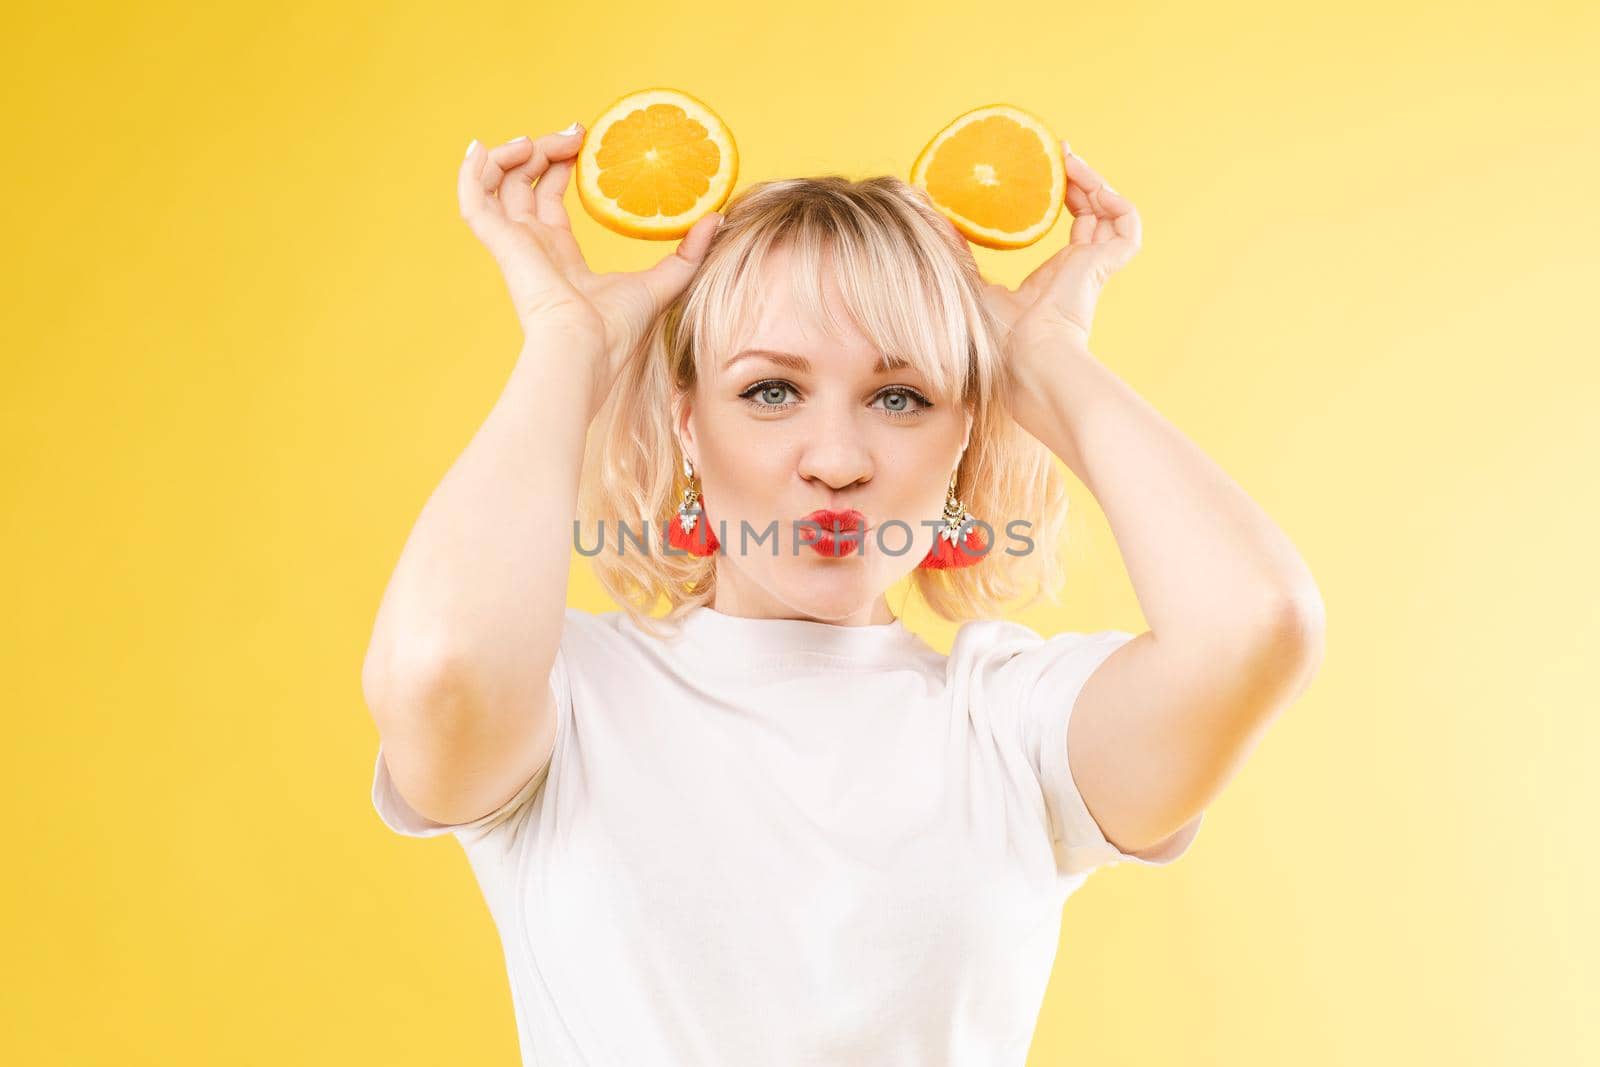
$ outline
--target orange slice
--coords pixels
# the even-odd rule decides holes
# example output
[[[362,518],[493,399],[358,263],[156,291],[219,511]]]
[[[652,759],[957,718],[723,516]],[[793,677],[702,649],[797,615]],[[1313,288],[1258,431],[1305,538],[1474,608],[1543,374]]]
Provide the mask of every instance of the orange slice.
[[[662,240],[682,237],[700,217],[724,205],[737,178],[738,155],[730,129],[707,105],[687,93],[668,88],[652,88],[628,94],[610,105],[587,130],[574,168],[579,198],[590,215],[603,225],[626,236]]]
[[[965,112],[945,127],[924,147],[913,165],[909,183],[925,191],[933,204],[973,243],[993,249],[1017,249],[1036,242],[1049,231],[1062,210],[1067,181],[1061,144],[1041,120],[1024,110],[1005,104],[992,104]]]

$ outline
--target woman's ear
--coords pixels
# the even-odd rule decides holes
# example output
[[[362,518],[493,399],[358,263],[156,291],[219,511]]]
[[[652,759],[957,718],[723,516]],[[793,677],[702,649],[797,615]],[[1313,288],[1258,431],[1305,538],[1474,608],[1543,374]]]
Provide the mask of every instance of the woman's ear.
[[[687,394],[680,393],[675,396],[673,404],[673,415],[672,424],[675,439],[682,456],[687,457],[692,465],[698,470],[699,463],[694,454],[695,446],[691,417],[692,413],[692,398]]]

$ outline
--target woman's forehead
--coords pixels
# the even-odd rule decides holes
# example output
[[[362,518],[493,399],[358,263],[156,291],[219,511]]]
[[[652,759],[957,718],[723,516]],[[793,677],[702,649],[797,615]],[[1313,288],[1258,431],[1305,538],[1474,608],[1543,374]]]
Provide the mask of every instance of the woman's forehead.
[[[716,376],[746,372],[758,364],[808,373],[865,378],[894,371],[917,376],[919,386],[941,393],[965,380],[970,324],[950,312],[957,298],[938,298],[920,281],[890,270],[871,250],[848,242],[844,245],[812,235],[759,248],[738,274],[724,276],[718,294],[700,308],[705,317],[698,325],[700,373]],[[748,351],[779,353],[777,359],[738,358]]]
[[[721,370],[732,374],[753,366],[777,367],[794,373],[822,375],[841,372],[877,375],[906,371],[917,372],[914,364],[904,358],[885,356],[863,339],[861,343],[844,344],[823,342],[798,345],[782,341],[758,341],[742,347],[723,362]]]
[[[820,372],[831,368],[872,369],[882,362],[898,362],[880,351],[872,339],[855,323],[842,303],[830,308],[831,318],[818,316],[792,299],[789,285],[780,283],[775,289],[764,288],[757,303],[745,308],[740,330],[732,336],[731,352],[725,355],[723,364],[769,362],[800,372]]]

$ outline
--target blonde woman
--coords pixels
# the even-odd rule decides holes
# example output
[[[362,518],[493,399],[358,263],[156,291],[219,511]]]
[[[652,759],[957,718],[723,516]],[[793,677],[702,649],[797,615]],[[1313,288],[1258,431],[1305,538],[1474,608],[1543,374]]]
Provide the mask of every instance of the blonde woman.
[[[498,403],[424,507],[384,594],[361,680],[381,736],[371,797],[387,827],[407,836],[454,835],[465,849],[502,937],[526,1064],[1023,1064],[1054,959],[1064,901],[1099,865],[1172,863],[1192,845],[1204,813],[1278,714],[1304,690],[1321,656],[1322,610],[1314,582],[1289,540],[1228,476],[1091,354],[1090,327],[1098,289],[1140,246],[1139,214],[1078,157],[1069,155],[1071,242],[1014,291],[984,282],[964,241],[920,192],[895,179],[798,179],[757,184],[693,227],[670,256],[643,273],[591,274],[573,237],[563,199],[583,129],[487,148],[473,141],[458,175],[461,215],[501,266],[525,339]],[[1039,633],[998,616],[1019,594],[1054,595],[1067,500],[1059,457],[1104,507],[1150,630]],[[905,628],[886,595],[905,578],[937,616],[960,623],[948,656]],[[622,610],[594,614],[565,607],[569,561],[576,544]]]

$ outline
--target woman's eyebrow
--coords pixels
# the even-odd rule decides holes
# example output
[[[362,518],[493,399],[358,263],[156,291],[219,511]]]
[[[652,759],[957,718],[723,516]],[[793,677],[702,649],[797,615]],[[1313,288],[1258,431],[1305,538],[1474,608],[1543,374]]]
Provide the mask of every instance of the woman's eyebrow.
[[[727,371],[734,363],[745,358],[764,358],[779,365],[798,372],[809,373],[811,369],[810,361],[804,357],[796,354],[764,349],[746,349],[731,357],[723,366],[723,371]],[[897,357],[881,356],[874,367],[874,373],[884,373],[910,367],[910,361]]]

